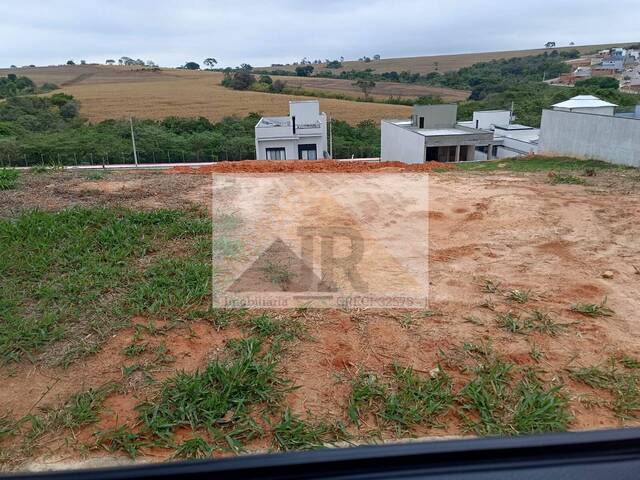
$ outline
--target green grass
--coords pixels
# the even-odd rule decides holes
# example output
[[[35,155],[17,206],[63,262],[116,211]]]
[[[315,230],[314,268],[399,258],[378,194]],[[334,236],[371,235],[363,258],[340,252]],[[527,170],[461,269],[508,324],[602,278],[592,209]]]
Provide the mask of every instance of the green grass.
[[[140,434],[133,431],[127,424],[117,428],[96,433],[96,444],[105,448],[111,452],[116,452],[121,451],[125,452],[133,459],[137,458],[140,449],[150,445],[150,442]]]
[[[289,269],[289,266],[281,262],[268,261],[265,266],[261,268],[261,270],[265,279],[285,290],[293,280],[296,274]]]
[[[0,168],[0,191],[14,189],[17,185],[18,180],[20,176],[20,172],[16,169],[4,168]]]
[[[205,439],[200,436],[195,437],[184,441],[184,442],[177,446],[174,456],[177,458],[192,459],[210,458],[215,448],[209,444]]]
[[[225,358],[220,358],[209,363],[205,369],[191,373],[181,372],[163,384],[157,397],[141,404],[138,408],[141,422],[151,435],[170,443],[176,428],[187,427],[194,431],[202,429],[219,434],[234,449],[238,440],[254,437],[262,432],[252,419],[252,408],[262,405],[276,407],[289,386],[287,381],[279,377],[277,357],[272,350],[266,347],[261,339],[253,337],[229,343]]]
[[[334,425],[322,422],[316,423],[305,422],[299,417],[293,414],[288,407],[283,412],[281,420],[273,429],[273,443],[274,447],[283,451],[300,450],[309,450],[319,448],[331,443],[334,443],[347,437],[344,427],[340,424]]]
[[[507,299],[523,304],[529,302],[532,293],[528,290],[512,289],[507,294]]]
[[[617,416],[623,419],[633,419],[638,418],[640,411],[640,374],[636,370],[635,364],[629,364],[624,357],[618,362],[614,359],[607,365],[585,367],[569,370],[570,377],[594,388],[608,390],[613,398],[610,406]]]
[[[533,332],[554,336],[565,330],[568,325],[556,322],[548,313],[535,309],[529,317],[522,318],[510,312],[502,314],[498,314],[496,318],[496,322],[498,326],[511,333],[527,334]]]
[[[615,165],[605,162],[594,160],[583,160],[567,157],[549,157],[536,156],[529,158],[522,158],[504,159],[484,162],[464,163],[457,164],[459,169],[473,171],[502,171],[525,172],[569,171],[584,171],[585,169],[602,170],[622,170],[630,168]]]
[[[467,428],[480,435],[510,435],[558,431],[565,431],[571,419],[567,406],[567,399],[560,385],[546,386],[532,369],[525,370],[519,380],[514,377],[515,366],[495,357],[480,360],[475,370],[475,376],[460,390],[458,398],[459,410]]]
[[[604,298],[600,304],[584,303],[577,303],[571,306],[571,310],[574,312],[593,317],[604,316],[611,316],[615,313],[613,310],[606,306],[607,298]]]
[[[380,427],[391,427],[398,433],[405,432],[417,425],[436,427],[442,426],[439,422],[439,418],[449,410],[455,399],[452,389],[452,379],[439,367],[432,376],[425,376],[417,374],[413,369],[395,364],[392,369],[392,377],[387,381],[380,380],[374,373],[362,373],[352,380],[352,392],[349,400],[348,415],[350,420],[358,425],[362,424],[363,417],[373,416]]]
[[[96,351],[102,341],[115,329],[126,325],[130,316],[137,313],[152,314],[176,314],[208,300],[211,277],[210,242],[211,223],[203,213],[166,210],[138,212],[122,209],[96,208],[73,208],[57,212],[30,211],[12,219],[0,219],[0,362],[18,361],[24,357],[32,358],[45,347],[64,339],[64,348],[51,350],[56,362],[66,364],[84,353]],[[161,253],[163,246],[170,241],[184,241],[186,251],[183,257]],[[154,252],[151,263],[143,269],[141,259]]]
[[[554,185],[561,184],[583,185],[587,185],[587,181],[584,179],[571,174],[556,174],[551,177],[550,183]]]

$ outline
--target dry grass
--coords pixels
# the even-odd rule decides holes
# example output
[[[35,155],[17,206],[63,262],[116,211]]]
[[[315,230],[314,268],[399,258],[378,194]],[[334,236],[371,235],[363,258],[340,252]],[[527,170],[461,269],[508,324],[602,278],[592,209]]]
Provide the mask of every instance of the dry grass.
[[[215,121],[231,115],[244,116],[252,112],[274,115],[286,115],[288,111],[288,101],[296,99],[310,99],[306,97],[262,93],[234,91],[221,86],[222,73],[201,71],[197,72],[169,69],[164,69],[158,72],[117,67],[90,66],[27,68],[12,71],[31,77],[38,83],[51,82],[59,84],[63,92],[73,95],[81,102],[81,114],[93,122],[111,118],[125,118],[131,116],[138,118],[162,119],[168,116],[203,116]],[[409,117],[411,108],[405,106],[365,103],[331,99],[321,99],[321,109],[334,118],[354,123],[366,120],[378,121],[384,118],[398,118]],[[1,77],[12,70],[0,70]]]
[[[432,95],[439,96],[445,101],[456,102],[465,100],[471,95],[469,91],[438,87],[433,87],[424,85],[389,82],[377,82],[376,87],[372,90],[371,95],[376,98],[385,99],[390,97],[413,98]],[[308,89],[335,92],[359,97],[363,96],[361,90],[353,86],[353,80],[332,79],[312,77],[307,78],[299,77],[278,77],[287,82],[288,85],[295,86],[301,86]]]
[[[490,61],[496,59],[519,57],[539,54],[545,51],[545,49],[523,50],[444,55],[396,58],[384,59],[367,63],[356,61],[343,61],[344,68],[331,70],[338,73],[343,70],[355,70],[359,71],[370,68],[377,72],[400,71],[406,70],[415,73],[427,74],[435,70],[435,63],[438,62],[438,70],[442,72],[456,70],[480,62]],[[587,53],[606,48],[615,44],[597,45],[577,46],[558,48],[559,51],[577,49],[582,53]],[[321,65],[314,65],[316,73],[326,69]],[[295,70],[295,66],[276,67],[285,70]],[[264,67],[269,69],[272,67]]]

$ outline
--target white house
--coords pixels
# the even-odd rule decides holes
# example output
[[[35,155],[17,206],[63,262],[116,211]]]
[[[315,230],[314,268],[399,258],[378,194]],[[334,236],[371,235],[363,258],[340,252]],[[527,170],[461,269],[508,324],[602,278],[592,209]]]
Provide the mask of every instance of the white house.
[[[381,124],[381,161],[401,161],[407,163],[423,163],[427,161],[454,162],[475,160],[475,152],[478,147],[483,146],[491,155],[493,143],[493,133],[487,130],[456,124],[457,110],[457,105],[414,105],[412,118],[405,120],[383,120]]]
[[[329,157],[327,145],[327,118],[325,113],[321,113],[318,100],[310,101],[289,101],[289,116],[277,117],[262,117],[255,128],[256,158],[264,160],[314,160]]]
[[[579,113],[583,113],[604,115],[613,116],[617,105],[602,100],[592,95],[578,95],[566,101],[556,104],[552,106],[553,110]]]
[[[508,110],[490,110],[488,111],[477,111],[473,113],[473,120],[458,122],[458,126],[487,130],[493,132],[494,141],[492,145],[492,152],[483,146],[476,147],[475,160],[486,160],[490,158],[507,158],[537,153],[540,130],[529,126],[513,123],[513,113]]]

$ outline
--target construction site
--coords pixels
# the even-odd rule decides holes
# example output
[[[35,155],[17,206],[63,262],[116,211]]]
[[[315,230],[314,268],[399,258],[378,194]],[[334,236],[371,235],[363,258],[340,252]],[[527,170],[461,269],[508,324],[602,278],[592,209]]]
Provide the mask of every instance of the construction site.
[[[640,267],[637,217],[640,212],[640,175],[636,169],[598,162],[558,158],[528,158],[456,165],[431,162],[412,165],[396,162],[274,161],[224,162],[208,166],[149,170],[24,170],[13,189],[0,191],[0,286],[6,294],[0,312],[8,321],[0,337],[0,461],[4,470],[39,470],[316,448],[322,446],[581,430],[640,425],[640,346],[638,326]],[[426,261],[428,265],[428,306],[386,308],[346,305],[340,308],[314,308],[313,304],[284,308],[212,308],[217,258],[240,260],[247,255],[244,244],[224,236],[243,222],[234,206],[215,204],[211,186],[226,177],[278,178],[296,174],[344,176],[345,182],[355,174],[368,181],[379,175],[428,176],[428,210],[414,221],[428,224]],[[360,204],[358,220],[408,239],[407,219],[393,218],[393,212],[404,205],[390,194],[385,202]],[[294,283],[287,272],[271,264],[260,267],[265,279],[285,291]],[[314,212],[316,225],[336,223],[329,208]]]

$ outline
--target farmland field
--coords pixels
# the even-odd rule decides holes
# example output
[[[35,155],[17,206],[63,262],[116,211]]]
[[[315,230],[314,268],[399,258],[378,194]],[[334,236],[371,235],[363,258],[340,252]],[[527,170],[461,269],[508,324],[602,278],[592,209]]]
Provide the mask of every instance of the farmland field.
[[[532,49],[526,50],[470,53],[446,55],[440,55],[382,59],[378,61],[365,62],[355,61],[345,61],[342,68],[329,70],[337,74],[343,71],[372,69],[378,73],[394,71],[398,72],[407,71],[414,73],[426,74],[437,70],[443,72],[455,70],[470,66],[475,63],[500,59],[542,54],[547,49]],[[576,49],[585,54],[613,46],[629,45],[627,43],[615,44],[576,46],[556,48],[560,51]],[[292,65],[274,67],[262,67],[257,70],[264,69],[268,70],[277,69],[294,71],[296,67]],[[328,69],[322,65],[314,65],[314,74]]]
[[[632,221],[640,208],[639,171],[593,161],[535,158],[472,164],[429,175],[429,309],[384,310],[375,308],[212,310],[212,258],[241,259],[250,251],[228,234],[240,223],[235,211],[213,216],[211,169],[159,171],[23,171],[8,189],[0,191],[0,271],[11,273],[0,277],[0,381],[0,470],[55,468],[224,456],[248,452],[300,450],[341,442],[372,443],[417,437],[485,436],[638,426],[640,411],[640,328],[637,319],[640,258],[636,247],[640,227]],[[233,172],[279,169],[282,163],[249,161],[215,165],[214,174],[223,177]],[[361,202],[363,220],[385,221],[376,204]],[[337,209],[315,209],[316,218],[330,224],[341,215]],[[379,168],[385,176],[401,172],[401,166],[383,163]],[[403,209],[402,200],[390,195],[385,209]],[[407,233],[389,217],[386,227],[402,235]],[[300,171],[317,166],[318,162],[298,162]],[[375,176],[375,164],[351,164],[370,171]]]
[[[384,99],[391,97],[408,98],[416,98],[422,96],[440,96],[444,102],[454,102],[467,100],[471,92],[463,90],[458,90],[441,87],[434,87],[425,85],[389,82],[377,82],[376,86],[372,89],[370,95],[375,98]],[[340,93],[355,97],[362,97],[363,95],[360,89],[354,86],[352,80],[333,79],[312,77],[304,77],[288,76],[286,77],[275,77],[287,82],[291,86],[300,86],[306,89],[326,91]]]
[[[73,95],[81,102],[81,114],[93,122],[113,118],[125,118],[131,116],[138,118],[162,119],[168,116],[204,116],[215,122],[232,115],[243,117],[252,112],[256,112],[268,115],[288,115],[288,101],[296,99],[310,99],[305,97],[231,90],[221,86],[222,73],[213,72],[164,69],[158,72],[125,68],[87,65],[67,67],[21,68],[17,70],[0,70],[0,76],[12,73],[28,76],[38,83],[51,82],[58,84],[63,92]],[[410,107],[398,105],[377,104],[331,99],[320,99],[321,109],[334,118],[354,123],[366,120],[378,121],[384,118],[401,118],[410,116]],[[406,86],[400,85],[399,95],[406,90]]]

